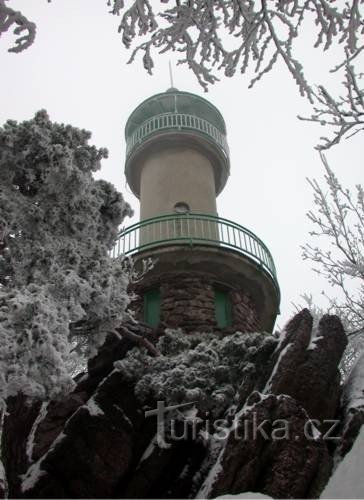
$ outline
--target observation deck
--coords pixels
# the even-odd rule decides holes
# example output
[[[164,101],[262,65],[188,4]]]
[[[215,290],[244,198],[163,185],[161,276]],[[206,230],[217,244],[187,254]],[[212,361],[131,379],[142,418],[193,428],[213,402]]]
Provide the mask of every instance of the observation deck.
[[[133,255],[148,249],[164,246],[179,245],[190,245],[203,244],[214,245],[226,249],[230,249],[240,253],[251,260],[268,274],[279,290],[275,266],[270,252],[266,246],[256,235],[246,228],[224,218],[203,214],[188,214],[173,214],[160,216],[141,221],[121,231],[111,254],[113,258],[123,255]]]
[[[137,107],[130,116],[125,127],[126,152],[125,175],[134,194],[140,198],[140,158],[152,152],[157,151],[163,146],[169,145],[173,146],[180,145],[192,147],[203,152],[210,160],[214,170],[216,195],[220,193],[225,185],[230,172],[229,150],[226,138],[226,127],[223,117],[216,107],[206,100],[199,96],[172,88],[167,91],[148,98]]]
[[[141,221],[121,231],[111,254],[113,258],[122,255],[132,255],[137,260],[149,257],[157,258],[159,267],[163,266],[164,271],[175,269],[179,264],[182,270],[187,261],[190,271],[207,273],[212,270],[215,276],[219,276],[221,282],[226,280],[230,283],[246,286],[251,292],[260,306],[260,312],[263,326],[268,331],[272,330],[280,300],[280,293],[274,261],[268,248],[256,235],[246,228],[226,219],[211,215],[187,213],[163,215]]]

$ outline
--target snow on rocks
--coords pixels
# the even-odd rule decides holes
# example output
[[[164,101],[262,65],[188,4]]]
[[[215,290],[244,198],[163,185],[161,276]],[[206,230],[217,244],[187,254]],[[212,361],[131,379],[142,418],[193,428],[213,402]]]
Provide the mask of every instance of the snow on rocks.
[[[319,498],[326,499],[360,499],[364,498],[364,483],[363,479],[364,461],[364,429],[363,427],[351,450],[340,463],[331,477],[326,487]]]
[[[215,498],[215,500],[226,500],[230,499],[235,500],[243,499],[250,500],[260,499],[262,500],[266,499],[267,500],[274,498],[260,493],[254,492],[244,492],[246,493],[241,493],[234,495],[223,495]]]
[[[44,402],[41,406],[40,410],[37,417],[34,422],[28,437],[26,444],[26,454],[29,461],[30,462],[32,462],[32,459],[35,442],[35,436],[37,431],[40,424],[44,419],[47,414],[48,403]]]
[[[94,397],[93,397],[89,399],[85,405],[80,408],[85,408],[89,413],[92,416],[101,416],[105,415],[104,411],[102,410],[96,401]]]
[[[342,424],[340,441],[335,451],[334,460],[335,468],[351,449],[364,423],[364,352],[356,362],[343,386],[341,401]]]
[[[364,410],[364,352],[356,362],[344,386],[342,398],[343,406],[349,410],[354,408]]]
[[[287,394],[301,403],[312,419],[322,420],[333,418],[337,409],[341,391],[338,366],[347,343],[347,339],[340,320],[334,316],[325,315],[318,324],[317,331],[313,328],[313,319],[308,310],[304,309],[289,322],[286,328],[286,333],[279,349],[275,351],[270,368],[271,374],[264,391],[276,394]]]
[[[7,482],[6,473],[2,460],[0,460],[0,497],[3,498],[8,498],[8,486]]]
[[[48,453],[51,453],[56,447],[66,436],[64,433],[61,433],[54,441],[47,453],[43,455],[40,459],[31,465],[26,473],[22,477],[22,484],[21,486],[22,492],[26,492],[27,490],[31,490],[36,484],[42,476],[46,475],[46,471],[42,467],[43,462],[46,460]]]
[[[331,464],[326,445],[318,433],[311,437],[306,434],[307,412],[292,397],[285,395],[262,395],[255,391],[238,414],[227,439],[220,453],[217,468],[212,471],[208,479],[208,487],[203,490],[207,498],[249,491],[261,491],[275,498],[314,498],[319,494],[321,485],[328,479]],[[286,426],[284,434],[275,424],[284,422]],[[269,480],[266,474],[266,463],[269,463]]]

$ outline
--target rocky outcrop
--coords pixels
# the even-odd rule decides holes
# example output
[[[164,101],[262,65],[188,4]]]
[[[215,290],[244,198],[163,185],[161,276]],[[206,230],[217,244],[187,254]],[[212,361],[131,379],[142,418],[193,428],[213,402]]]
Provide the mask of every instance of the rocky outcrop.
[[[138,449],[146,446],[150,438],[148,432],[144,440],[145,429],[142,429],[143,413],[131,387],[123,383],[120,373],[114,371],[106,379],[101,382],[94,394],[84,405],[80,406],[66,422],[62,431],[52,443],[48,451],[30,467],[22,481],[22,494],[27,498],[99,498],[112,496],[119,482],[123,480],[135,458]],[[41,438],[37,432],[34,439]]]
[[[340,321],[337,317],[327,315],[322,318],[317,327],[313,330],[312,319],[308,310],[303,310],[288,324],[271,362],[271,374],[266,387],[267,391],[276,395],[287,394],[302,404],[311,418],[320,421],[319,427],[326,420],[334,418],[338,407],[341,392],[339,371],[338,366],[347,344],[347,339]]]
[[[332,464],[326,445],[322,438],[307,425],[307,414],[303,407],[288,395],[271,395],[263,396],[255,391],[235,417],[233,425],[226,442],[223,446],[216,464],[205,481],[202,493],[210,499],[227,493],[236,494],[247,491],[258,491],[275,498],[313,498],[317,497],[329,478]]]
[[[190,355],[195,371],[180,370],[178,377],[186,373],[196,373],[191,389],[195,387],[201,402],[171,411],[161,421],[155,416],[147,416],[146,411],[155,411],[158,401],[164,400],[162,393],[141,401],[137,377],[116,368],[121,359],[127,358],[136,344],[129,338],[108,338],[100,352],[89,364],[88,374],[79,375],[75,391],[65,400],[44,404],[27,402],[20,397],[10,399],[3,427],[2,452],[10,498],[177,498],[212,497],[249,491],[260,492],[275,498],[310,498],[319,496],[330,475],[334,462],[349,450],[363,422],[363,357],[344,386],[340,386],[338,364],[346,344],[346,338],[339,320],[332,316],[324,316],[316,329],[312,327],[312,319],[308,311],[304,310],[293,318],[279,340],[260,334],[235,334],[230,341],[226,331],[216,332],[216,342],[206,343],[206,336],[189,336]],[[214,386],[214,405],[221,405],[219,412],[213,414],[203,402],[201,379],[206,380],[205,359],[226,360],[212,372],[217,381],[221,378],[221,396]],[[224,403],[230,390],[226,385],[231,368],[226,361],[230,355],[234,364],[235,404]],[[132,333],[148,337],[149,342],[156,343],[162,331],[151,332],[144,326],[134,327]],[[335,420],[339,423],[333,440],[328,438],[326,420]],[[182,335],[177,344],[171,347],[184,363],[182,350],[186,338]],[[173,365],[164,351],[158,366],[167,370]],[[202,344],[210,350],[208,357],[204,354]],[[162,421],[164,428],[163,440],[159,435]],[[132,356],[125,366],[133,368]],[[239,363],[237,352],[241,352],[243,362]],[[204,374],[199,379],[198,368]],[[169,393],[174,390],[169,383]]]

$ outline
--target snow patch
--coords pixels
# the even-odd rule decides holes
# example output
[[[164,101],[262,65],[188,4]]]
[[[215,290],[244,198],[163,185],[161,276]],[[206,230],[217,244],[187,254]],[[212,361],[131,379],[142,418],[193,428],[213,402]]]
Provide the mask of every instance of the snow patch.
[[[32,461],[32,457],[35,443],[34,438],[35,438],[35,434],[40,424],[43,420],[45,417],[47,413],[48,403],[44,402],[41,406],[40,410],[37,417],[34,422],[28,437],[26,444],[26,454],[29,461],[30,462]]]
[[[157,446],[157,433],[152,439],[141,458],[139,462],[138,466],[144,461],[148,459],[150,457]]]
[[[217,497],[215,497],[215,500],[226,499],[270,499],[274,498],[260,493],[254,492],[243,492],[245,493],[240,493],[235,495],[231,495],[229,494]]]
[[[5,498],[9,497],[8,496],[8,485],[7,480],[6,473],[2,460],[0,460],[0,487],[5,493]]]
[[[307,350],[315,350],[317,347],[317,341],[320,341],[318,340],[323,339],[323,336],[318,336],[318,325],[314,325],[312,329],[311,334],[310,342],[306,349]]]
[[[42,476],[46,474],[46,471],[42,470],[41,466],[45,458],[50,452],[54,450],[55,446],[67,435],[61,432],[54,441],[49,449],[38,461],[31,465],[25,474],[21,475],[22,484],[21,485],[21,490],[24,492],[32,488]]]
[[[280,363],[288,351],[292,343],[288,343],[286,347],[281,351],[272,371],[271,375],[266,384],[263,390],[263,394],[264,394],[268,393],[271,389],[273,380],[276,373],[278,369]]]
[[[311,340],[310,342],[306,349],[307,350],[315,350],[317,347],[317,342],[321,339],[323,339],[323,336],[319,336],[312,338],[311,336]]]
[[[223,446],[218,456],[217,460],[211,469],[202,486],[200,490],[196,496],[197,499],[202,499],[207,498],[210,491],[220,473],[223,472],[223,468],[221,464],[222,457],[225,449]]]
[[[346,410],[347,411],[353,408],[360,409],[364,409],[364,352],[357,361],[354,366],[345,384],[342,397],[342,403]]]
[[[278,352],[280,349],[282,345],[286,339],[288,332],[287,328],[283,328],[281,332],[280,333],[278,343],[274,351],[274,352]]]
[[[1,460],[0,461],[0,484],[3,483],[6,477],[5,469]]]
[[[194,423],[195,422],[201,422],[201,419],[197,416],[198,414],[198,408],[195,407],[197,406],[192,406],[192,408],[189,408],[183,409],[182,413],[183,415],[184,420],[185,420],[188,422]]]
[[[33,488],[40,478],[41,477],[47,473],[45,471],[41,469],[41,461],[38,461],[29,468],[27,472],[23,477],[22,484],[22,491],[24,492]]]
[[[133,427],[133,423],[132,422],[129,418],[125,413],[123,409],[118,405],[117,404],[113,404],[113,407],[117,409],[122,415],[123,419],[131,426],[129,427]]]
[[[345,498],[360,499],[364,498],[364,484],[363,480],[364,462],[364,427],[362,427],[361,431],[355,442],[351,451],[345,456],[343,460],[338,466],[328,483],[320,498],[325,499],[343,499]]]
[[[99,407],[97,402],[95,401],[94,397],[91,397],[88,401],[88,402],[82,407],[88,410],[90,415],[93,416],[102,416],[105,414],[103,410]]]
[[[188,463],[187,466],[186,464],[182,470],[181,474],[180,474],[178,479],[184,479],[188,476],[190,469],[190,467]]]

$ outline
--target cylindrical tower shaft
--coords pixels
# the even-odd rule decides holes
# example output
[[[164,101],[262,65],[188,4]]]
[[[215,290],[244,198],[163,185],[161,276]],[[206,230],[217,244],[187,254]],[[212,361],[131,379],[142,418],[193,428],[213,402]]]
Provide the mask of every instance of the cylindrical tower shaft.
[[[186,210],[196,213],[217,214],[216,203],[216,191],[213,166],[207,157],[199,151],[187,146],[180,145],[173,147],[163,147],[144,158],[141,168],[141,183],[140,196],[141,220],[146,219],[160,215],[169,214],[179,210]]]

